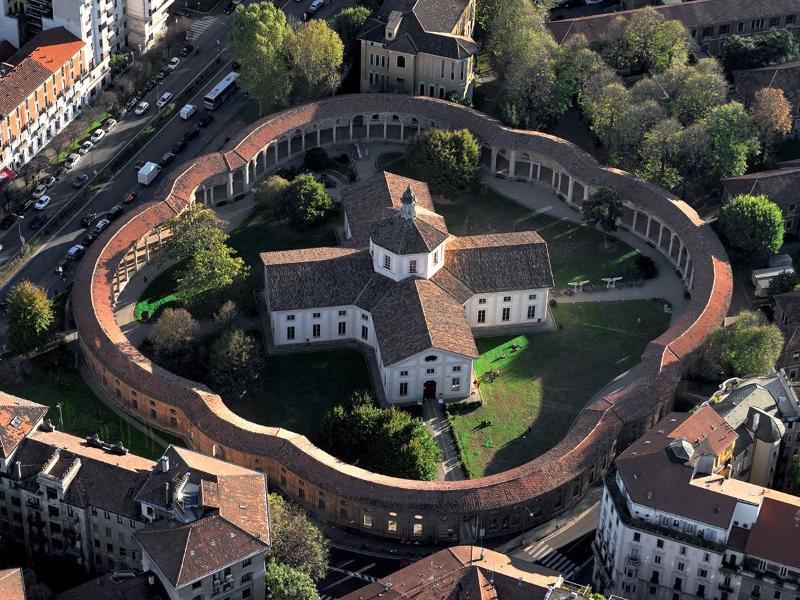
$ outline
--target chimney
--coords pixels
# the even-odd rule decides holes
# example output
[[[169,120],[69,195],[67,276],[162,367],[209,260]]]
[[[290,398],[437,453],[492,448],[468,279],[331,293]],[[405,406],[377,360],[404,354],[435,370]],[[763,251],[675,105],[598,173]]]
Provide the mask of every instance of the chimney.
[[[153,575],[149,575],[148,578],[148,584],[151,586],[153,586],[155,582],[155,579]]]
[[[403,17],[403,12],[394,10],[396,11],[391,11],[391,12],[388,18],[386,27],[385,32],[385,36],[387,40],[394,40],[396,36]]]
[[[168,456],[165,455],[161,457],[160,462],[161,471],[165,473],[169,472],[169,460]]]
[[[169,482],[165,482],[164,486],[165,496],[165,505],[169,507],[171,499],[170,494],[170,486]]]
[[[16,461],[16,475],[18,480],[22,480],[22,471],[21,466],[22,466],[20,461]]]

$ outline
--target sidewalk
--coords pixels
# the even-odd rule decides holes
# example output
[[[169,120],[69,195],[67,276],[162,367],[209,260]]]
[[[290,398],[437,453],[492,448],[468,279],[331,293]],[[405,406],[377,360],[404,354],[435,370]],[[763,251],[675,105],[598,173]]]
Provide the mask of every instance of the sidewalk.
[[[423,419],[429,431],[441,449],[443,458],[438,469],[438,480],[462,480],[466,479],[454,442],[450,426],[441,406],[436,399],[428,399],[423,402]]]

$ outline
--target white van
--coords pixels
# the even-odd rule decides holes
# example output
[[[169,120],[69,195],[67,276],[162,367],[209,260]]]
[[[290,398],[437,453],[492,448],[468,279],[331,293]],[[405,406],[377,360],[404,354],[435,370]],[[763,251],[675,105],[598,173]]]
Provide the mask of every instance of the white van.
[[[190,119],[196,111],[196,106],[188,104],[181,108],[179,115],[181,119],[186,120]]]

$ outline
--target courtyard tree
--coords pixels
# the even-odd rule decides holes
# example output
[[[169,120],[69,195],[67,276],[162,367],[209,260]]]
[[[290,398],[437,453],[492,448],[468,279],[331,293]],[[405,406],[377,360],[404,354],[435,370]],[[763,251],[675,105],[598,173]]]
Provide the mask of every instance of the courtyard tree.
[[[406,160],[410,168],[419,174],[420,178],[428,183],[434,193],[447,193],[466,189],[478,181],[480,149],[477,139],[466,129],[457,130],[427,129],[412,139],[407,148]]]
[[[601,186],[591,196],[587,201],[582,204],[581,209],[584,222],[594,227],[599,227],[603,231],[605,247],[608,247],[607,233],[616,231],[618,221],[622,216],[622,202],[618,193],[612,188],[608,186]]]
[[[302,508],[285,500],[275,493],[270,493],[268,498],[271,523],[271,545],[269,553],[270,559],[306,574],[315,582],[324,578],[328,568],[329,543],[322,533],[308,518]]]
[[[315,225],[325,220],[331,213],[334,207],[333,201],[322,183],[316,180],[310,175],[306,174],[297,177],[287,185],[281,194],[281,203],[285,214],[288,218],[290,226],[297,228]]]
[[[289,58],[292,87],[292,96],[295,102],[300,102],[334,94],[341,80],[341,70],[343,59],[344,46],[338,34],[322,19],[313,19],[296,27],[287,38],[287,54]]]
[[[736,70],[749,69],[787,62],[800,56],[800,46],[791,31],[787,29],[777,29],[769,32],[746,36],[732,35],[725,40],[722,53],[722,60],[727,72],[731,73]]]
[[[372,13],[371,9],[365,6],[358,5],[344,8],[337,13],[334,18],[334,29],[339,35],[347,51],[354,49],[358,45],[357,34],[363,25]]]
[[[256,208],[265,211],[277,218],[285,218],[283,200],[284,193],[290,184],[288,180],[278,175],[272,175],[253,190],[253,197]]]
[[[716,181],[726,177],[737,176],[742,174],[746,171],[749,157],[757,152],[758,144],[755,130],[751,119],[741,104],[737,102],[731,102],[713,109],[705,120],[705,127],[710,137],[713,149],[712,172]]]
[[[702,358],[707,374],[723,380],[732,377],[750,377],[768,374],[774,367],[782,351],[783,345],[783,336],[777,326],[765,323],[762,317],[756,313],[743,310],[732,325],[725,327],[718,327],[707,337],[703,345]]]
[[[238,308],[235,302],[231,300],[226,300],[214,314],[213,318],[215,329],[219,332],[230,330],[236,321],[239,315]]]
[[[631,93],[622,83],[616,81],[607,84],[595,93],[590,93],[587,99],[586,110],[591,123],[590,129],[600,140],[607,144],[618,131],[618,125],[624,114],[628,112],[632,104]]]
[[[224,330],[213,344],[211,350],[210,377],[224,392],[238,398],[244,395],[247,391],[249,386],[259,378],[264,366],[264,360],[260,350],[254,338],[241,329]]]
[[[38,285],[26,280],[15,285],[9,294],[7,308],[9,328],[8,337],[12,351],[19,353],[27,352],[36,348],[47,342],[50,338],[54,324],[54,315],[53,302],[48,296],[46,290]]]
[[[190,258],[203,249],[217,243],[222,243],[227,239],[227,235],[220,229],[220,222],[213,210],[196,206],[193,208],[185,211],[179,215],[171,218],[166,224],[172,232],[168,249],[167,255],[174,260],[182,260]]]
[[[721,209],[719,217],[719,225],[720,231],[727,244],[734,252],[748,258],[776,254],[783,244],[784,222],[780,207],[769,199],[766,195],[739,195]]]
[[[179,296],[186,301],[197,302],[206,294],[212,294],[230,286],[237,280],[244,279],[249,273],[249,269],[241,257],[236,256],[236,251],[222,241],[215,241],[196,251],[189,259],[185,267],[177,277],[177,291]]]
[[[762,162],[766,162],[771,155],[776,144],[792,130],[792,108],[782,89],[774,88],[762,88],[755,92],[750,108],[750,114],[757,132],[760,145],[760,154]]]
[[[774,298],[775,295],[777,295],[795,290],[800,282],[796,273],[783,272],[779,274],[771,279],[770,283],[767,289],[767,293],[770,298]]]
[[[279,562],[272,560],[267,563],[265,576],[266,596],[267,600],[319,600],[320,597],[313,580],[304,572]]]
[[[636,171],[636,175],[670,190],[676,190],[681,182],[681,176],[677,166],[679,159],[682,127],[676,119],[664,119],[644,135],[644,139],[639,149],[639,167]]]
[[[584,34],[577,34],[564,41],[559,48],[555,62],[557,91],[555,95],[570,104],[574,102],[578,106],[582,106],[590,79],[599,71],[608,68],[599,54],[588,47],[588,43]]]
[[[716,61],[709,60],[695,66],[679,67],[659,78],[663,82],[668,94],[666,98],[670,114],[683,124],[688,125],[697,121],[709,114],[714,108],[723,104],[727,96],[727,82]],[[670,85],[669,78],[673,78],[674,84]]]
[[[185,308],[165,308],[154,325],[148,337],[150,342],[157,357],[162,360],[167,360],[186,351],[197,337],[199,330],[199,324]]]
[[[702,123],[695,123],[679,131],[679,152],[677,165],[681,178],[680,195],[685,197],[689,191],[700,187],[706,183],[707,173],[711,165],[713,154],[711,139]]]
[[[435,480],[441,453],[422,420],[394,407],[384,408],[375,405],[374,401],[366,394],[357,394],[345,405],[337,405],[326,414],[319,431],[318,438],[321,447],[343,460],[383,474],[419,480]]]
[[[260,2],[238,7],[234,15],[231,49],[232,54],[241,66],[239,71],[242,86],[249,91],[259,104],[259,114],[263,115],[264,111],[282,106],[288,99],[292,88],[289,65],[287,61],[286,42],[291,33],[283,11],[270,2]]]
[[[655,72],[662,71],[672,66],[685,64],[688,58],[689,40],[688,32],[679,21],[668,21],[651,6],[634,12],[624,24],[624,40],[625,58],[628,66],[637,67]]]
[[[544,16],[530,0],[499,0],[495,3],[496,9],[488,30],[485,44],[490,62],[499,76],[505,79],[509,71],[525,52],[536,52],[535,44],[545,39],[549,34],[546,29]]]

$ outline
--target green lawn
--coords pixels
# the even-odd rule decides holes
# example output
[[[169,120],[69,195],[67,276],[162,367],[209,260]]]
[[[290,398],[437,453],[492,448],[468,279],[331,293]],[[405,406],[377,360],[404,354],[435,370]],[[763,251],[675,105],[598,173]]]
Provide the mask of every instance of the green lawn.
[[[349,399],[354,392],[364,390],[371,391],[372,387],[365,359],[360,352],[349,350],[268,356],[262,378],[253,396],[246,395],[243,399],[225,399],[226,404],[236,413],[244,418],[263,425],[282,427],[313,438],[323,415],[332,407]]]
[[[627,279],[635,278],[637,273],[633,262],[639,251],[611,237],[612,245],[606,249],[602,233],[585,226],[555,218],[543,213],[528,209],[482,185],[478,191],[468,191],[460,194],[455,198],[435,198],[435,209],[444,217],[450,232],[456,235],[471,235],[535,229],[547,242],[556,287],[565,288],[570,281],[589,280],[599,282],[600,278],[621,276]],[[414,177],[405,164],[400,153],[388,153],[378,157],[376,163],[379,170],[388,170],[404,176]]]
[[[72,366],[73,356],[60,348],[27,362],[23,383],[2,384],[2,391],[52,407],[48,416],[58,428],[58,410],[54,405],[62,403],[63,431],[82,437],[97,433],[106,441],[113,442],[121,441],[132,453],[153,459],[160,457],[164,449],[140,431],[132,427],[98,399]],[[186,445],[173,436],[168,441]]]
[[[481,378],[490,370],[499,370],[499,376],[491,383],[481,383],[480,390],[485,403],[482,407],[462,412],[453,408],[449,418],[468,476],[475,477],[496,473],[522,464],[547,451],[561,440],[577,415],[590,399],[616,376],[636,365],[646,345],[669,326],[669,315],[664,313],[661,302],[629,301],[556,306],[552,311],[560,329],[556,331],[476,340],[481,357],[473,364],[477,377]],[[510,351],[513,343],[522,347],[515,352]],[[491,426],[481,427],[484,420],[493,421]]]

